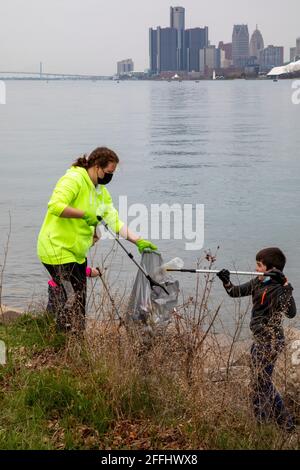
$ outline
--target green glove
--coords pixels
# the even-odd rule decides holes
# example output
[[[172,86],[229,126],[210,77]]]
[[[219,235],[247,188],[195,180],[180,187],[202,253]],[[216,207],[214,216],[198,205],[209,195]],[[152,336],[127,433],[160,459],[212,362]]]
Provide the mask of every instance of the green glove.
[[[158,247],[150,242],[150,241],[142,239],[141,239],[136,242],[136,246],[137,245],[139,251],[141,254],[147,249],[155,251],[159,248]]]
[[[91,213],[87,211],[86,211],[83,217],[83,221],[84,219],[88,225],[91,226],[96,227],[99,223],[99,222],[95,213]]]

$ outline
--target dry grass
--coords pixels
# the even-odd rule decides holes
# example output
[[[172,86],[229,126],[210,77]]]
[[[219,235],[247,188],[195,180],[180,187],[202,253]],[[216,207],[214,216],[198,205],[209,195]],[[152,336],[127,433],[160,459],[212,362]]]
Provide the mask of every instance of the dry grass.
[[[6,449],[299,449],[299,437],[286,435],[274,425],[257,426],[252,414],[249,398],[249,363],[247,353],[248,343],[238,340],[246,312],[236,311],[236,328],[230,333],[214,334],[219,310],[209,308],[212,279],[206,278],[203,285],[197,284],[196,297],[183,302],[176,311],[168,328],[155,330],[155,336],[149,336],[141,325],[120,326],[112,317],[110,299],[102,299],[101,310],[102,322],[89,320],[84,339],[57,334],[53,320],[43,315],[33,316],[27,315],[10,324],[0,326],[0,336],[9,348],[9,363],[0,369],[0,448]],[[293,399],[297,413],[297,399],[288,385],[289,368],[281,369],[280,383],[285,383],[284,393]]]

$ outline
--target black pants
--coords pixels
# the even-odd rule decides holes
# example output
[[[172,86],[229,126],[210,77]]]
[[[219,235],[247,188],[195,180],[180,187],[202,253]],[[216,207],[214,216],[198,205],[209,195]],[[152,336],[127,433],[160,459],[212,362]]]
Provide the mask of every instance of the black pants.
[[[56,285],[49,285],[48,291],[49,295],[47,310],[56,316],[57,325],[60,330],[67,331],[83,331],[85,328],[85,310],[87,285],[86,280],[86,268],[87,264],[86,262],[82,264],[72,263],[57,265],[52,265],[44,264]],[[68,297],[63,282],[66,281],[71,283],[74,293],[74,301],[70,304],[68,301]]]
[[[284,341],[279,341],[273,345],[269,343],[253,343],[251,350],[252,391],[252,400],[254,411],[256,418],[259,423],[267,422],[270,420],[275,420],[279,426],[283,428],[287,431],[293,431],[295,427],[293,418],[288,411],[285,406],[282,398],[272,382],[272,375],[277,358],[284,348]]]

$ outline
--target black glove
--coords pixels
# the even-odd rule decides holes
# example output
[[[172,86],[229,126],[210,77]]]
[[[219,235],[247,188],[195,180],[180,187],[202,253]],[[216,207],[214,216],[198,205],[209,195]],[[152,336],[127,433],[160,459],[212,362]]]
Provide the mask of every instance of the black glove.
[[[287,281],[287,279],[283,273],[279,270],[275,268],[273,268],[273,269],[267,272],[266,274],[271,277],[272,280],[283,286]]]
[[[224,269],[217,273],[217,275],[223,283],[224,285],[228,285],[230,282],[230,272],[226,269]]]

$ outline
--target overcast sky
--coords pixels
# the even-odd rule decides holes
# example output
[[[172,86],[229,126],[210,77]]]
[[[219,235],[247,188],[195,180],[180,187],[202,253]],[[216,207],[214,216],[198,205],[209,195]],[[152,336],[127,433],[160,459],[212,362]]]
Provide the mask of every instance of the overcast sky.
[[[44,62],[44,72],[79,73],[93,73],[103,75],[109,75],[116,72],[116,61],[131,57],[135,63],[135,70],[143,70],[149,67],[148,52],[148,27],[169,26],[169,6],[182,6],[186,8],[186,27],[208,26],[211,43],[217,45],[220,39],[226,42],[231,41],[233,23],[247,23],[251,34],[258,23],[266,44],[283,45],[285,49],[285,57],[289,60],[289,48],[295,45],[296,37],[300,37],[300,0],[294,0],[224,0],[184,0],[174,3],[169,0],[0,0],[0,71],[39,71],[39,61]]]

